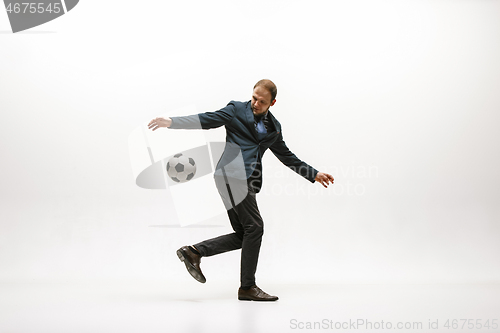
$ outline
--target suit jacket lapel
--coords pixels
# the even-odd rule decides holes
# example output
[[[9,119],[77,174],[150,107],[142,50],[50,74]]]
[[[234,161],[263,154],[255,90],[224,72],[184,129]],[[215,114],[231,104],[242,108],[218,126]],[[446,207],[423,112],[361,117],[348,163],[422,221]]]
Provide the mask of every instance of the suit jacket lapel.
[[[270,112],[272,111],[268,111],[268,115],[267,116],[269,121],[272,122],[273,126],[273,127],[275,130],[270,132],[269,134],[270,134],[274,133],[279,134],[281,129],[278,125],[278,123],[276,119],[272,113]]]

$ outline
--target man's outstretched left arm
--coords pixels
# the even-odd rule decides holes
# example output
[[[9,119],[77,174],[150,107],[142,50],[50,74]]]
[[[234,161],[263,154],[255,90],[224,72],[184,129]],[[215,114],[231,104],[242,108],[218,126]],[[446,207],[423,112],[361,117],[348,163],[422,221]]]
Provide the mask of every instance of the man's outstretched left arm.
[[[312,182],[316,181],[323,185],[326,189],[329,184],[334,184],[334,179],[331,175],[326,173],[320,172],[301,160],[293,153],[290,150],[286,145],[284,141],[281,132],[278,138],[274,144],[270,146],[270,149],[274,154],[281,162],[300,175]]]

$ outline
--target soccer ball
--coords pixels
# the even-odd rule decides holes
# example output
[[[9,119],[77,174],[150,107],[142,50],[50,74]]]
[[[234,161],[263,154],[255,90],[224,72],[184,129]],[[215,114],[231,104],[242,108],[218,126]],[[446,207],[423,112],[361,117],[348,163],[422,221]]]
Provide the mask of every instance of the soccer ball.
[[[168,162],[166,168],[168,176],[175,182],[183,183],[188,181],[192,179],[195,175],[196,171],[196,165],[194,159],[186,156],[181,153],[178,153],[171,158]]]

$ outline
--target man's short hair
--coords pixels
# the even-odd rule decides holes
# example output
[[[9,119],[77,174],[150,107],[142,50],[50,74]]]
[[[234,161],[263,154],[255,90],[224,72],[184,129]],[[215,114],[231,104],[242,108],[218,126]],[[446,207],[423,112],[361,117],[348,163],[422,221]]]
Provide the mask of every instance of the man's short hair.
[[[255,84],[254,89],[258,86],[262,86],[270,92],[271,96],[271,102],[275,100],[277,93],[277,88],[276,86],[271,80],[267,79],[262,79]]]

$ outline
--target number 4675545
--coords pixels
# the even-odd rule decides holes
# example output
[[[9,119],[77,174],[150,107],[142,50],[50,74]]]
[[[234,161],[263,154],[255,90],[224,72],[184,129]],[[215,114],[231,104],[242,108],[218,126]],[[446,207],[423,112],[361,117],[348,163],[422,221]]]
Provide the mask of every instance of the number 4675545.
[[[498,327],[497,319],[492,319],[490,323],[489,319],[484,322],[480,319],[454,319],[452,320],[448,319],[443,326],[448,329],[497,329]]]
[[[6,9],[8,13],[31,13],[31,14],[48,12],[57,14],[61,12],[61,8],[60,3],[49,3],[46,7],[44,3],[9,3]]]

